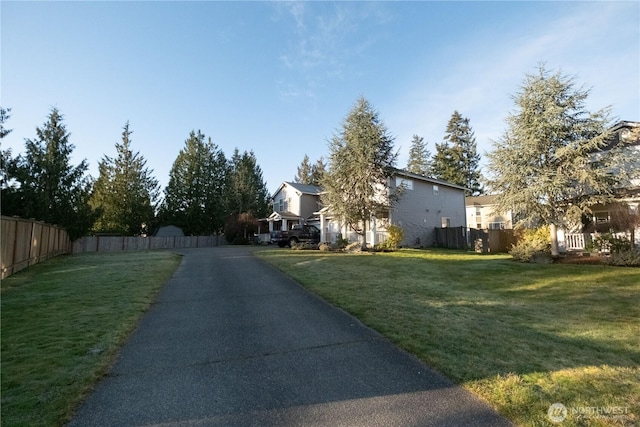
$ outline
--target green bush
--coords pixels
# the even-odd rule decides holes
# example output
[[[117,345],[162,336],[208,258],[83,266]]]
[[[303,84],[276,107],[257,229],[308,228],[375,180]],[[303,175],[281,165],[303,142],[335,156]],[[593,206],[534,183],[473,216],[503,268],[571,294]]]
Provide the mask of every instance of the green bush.
[[[335,245],[338,249],[342,249],[346,248],[349,244],[349,240],[342,237],[342,234],[338,234]]]
[[[605,262],[610,265],[617,266],[640,267],[640,250],[632,248],[624,251],[611,252],[610,256],[606,258]]]
[[[404,238],[404,231],[399,227],[395,225],[391,225],[387,227],[387,238],[382,246],[387,249],[393,250],[397,250],[400,244]]]
[[[610,232],[598,234],[593,240],[590,246],[593,250],[600,252],[608,252],[612,254],[624,252],[632,252],[634,248],[631,241],[623,237],[618,237]]]
[[[551,261],[550,238],[550,234],[548,226],[544,226],[536,229],[527,229],[521,232],[520,238],[516,244],[512,246],[510,253],[514,260],[522,262],[530,262],[543,263]]]

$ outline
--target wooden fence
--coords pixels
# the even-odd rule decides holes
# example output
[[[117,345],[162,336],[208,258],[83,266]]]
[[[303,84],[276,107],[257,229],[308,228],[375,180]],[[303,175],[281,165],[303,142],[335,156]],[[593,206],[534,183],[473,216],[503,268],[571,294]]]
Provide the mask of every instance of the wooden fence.
[[[453,227],[439,228],[435,227],[435,245],[439,247],[454,249],[467,249],[467,229],[464,227]]]
[[[2,216],[0,220],[1,256],[1,278],[3,279],[27,267],[61,254],[70,253],[72,249],[70,238],[64,229],[38,221]]]
[[[74,254],[86,252],[110,252],[140,250],[169,249],[214,247],[226,243],[225,236],[152,236],[148,237],[118,236],[86,236],[74,241],[72,251]]]
[[[505,253],[511,250],[512,245],[516,243],[517,239],[514,230],[487,229],[483,230],[479,229],[469,229],[469,241],[472,248],[481,253]]]

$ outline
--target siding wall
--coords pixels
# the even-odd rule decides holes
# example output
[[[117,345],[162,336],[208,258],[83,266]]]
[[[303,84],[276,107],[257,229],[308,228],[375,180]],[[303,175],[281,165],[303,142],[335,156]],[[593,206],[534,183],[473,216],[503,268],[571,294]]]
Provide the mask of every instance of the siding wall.
[[[405,238],[401,245],[415,245],[430,246],[436,243],[434,229],[442,227],[442,217],[450,218],[449,227],[466,227],[465,208],[465,199],[463,191],[440,184],[436,184],[439,191],[434,195],[433,183],[412,179],[414,189],[406,189],[391,213],[391,222],[404,230]]]
[[[299,215],[305,219],[311,216],[314,212],[318,211],[319,207],[318,203],[319,199],[319,196],[315,196],[310,194],[303,194],[300,198],[300,208]]]

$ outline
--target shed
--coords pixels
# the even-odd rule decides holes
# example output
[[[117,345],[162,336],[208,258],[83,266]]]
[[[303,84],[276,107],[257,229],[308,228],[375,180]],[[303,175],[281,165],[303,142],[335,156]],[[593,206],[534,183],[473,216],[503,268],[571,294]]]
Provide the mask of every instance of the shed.
[[[181,228],[173,225],[166,225],[168,226],[163,226],[157,229],[153,234],[153,236],[160,237],[183,237],[184,233]]]

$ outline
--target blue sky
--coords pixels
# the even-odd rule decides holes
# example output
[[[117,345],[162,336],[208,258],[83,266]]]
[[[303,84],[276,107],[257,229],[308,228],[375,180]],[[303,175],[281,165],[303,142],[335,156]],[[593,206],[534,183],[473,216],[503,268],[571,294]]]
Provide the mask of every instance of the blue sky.
[[[254,151],[271,192],[293,176],[305,153],[313,160],[328,154],[328,142],[359,96],[364,96],[376,107],[399,149],[398,167],[405,167],[412,134],[423,136],[432,152],[443,137],[447,122],[455,109],[470,119],[481,154],[491,149],[491,140],[499,139],[525,73],[534,73],[540,63],[575,77],[577,86],[592,88],[587,107],[593,111],[611,105],[613,118],[640,121],[640,2],[152,2],[0,2],[1,24],[0,105],[13,109],[7,127],[14,130],[3,142],[2,149],[12,148],[14,156],[24,150],[24,138],[35,138],[35,127],[43,125],[52,106],[62,111],[75,148],[73,164],[87,158],[92,176],[97,177],[97,163],[104,155],[113,156],[125,122],[130,121],[133,149],[140,152],[164,189],[171,166],[191,130],[201,130],[229,156],[235,148]]]

